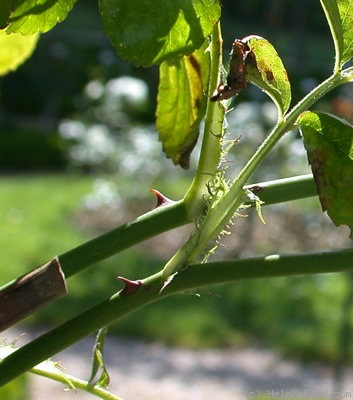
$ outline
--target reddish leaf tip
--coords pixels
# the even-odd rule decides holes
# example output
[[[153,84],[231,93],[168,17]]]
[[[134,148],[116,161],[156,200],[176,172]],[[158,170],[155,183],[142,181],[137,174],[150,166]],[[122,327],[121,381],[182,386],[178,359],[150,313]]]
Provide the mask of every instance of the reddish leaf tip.
[[[157,204],[155,208],[159,208],[158,207],[173,203],[173,200],[172,200],[168,198],[158,191],[154,189],[151,189],[151,192],[155,195],[157,200]]]
[[[229,71],[226,84],[223,83],[219,84],[217,88],[212,95],[210,100],[214,102],[220,100],[225,100],[237,95],[246,87],[246,82],[247,68],[248,58],[250,59],[253,55],[251,51],[245,42],[236,38],[233,43],[233,47],[231,53],[230,52],[231,58],[229,67]]]

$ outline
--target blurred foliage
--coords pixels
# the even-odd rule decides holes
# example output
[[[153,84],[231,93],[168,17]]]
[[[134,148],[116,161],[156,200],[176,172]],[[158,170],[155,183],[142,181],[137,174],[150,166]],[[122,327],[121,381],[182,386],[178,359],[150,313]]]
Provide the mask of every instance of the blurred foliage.
[[[67,169],[68,159],[68,154],[69,142],[65,140],[57,134],[49,134],[45,135],[35,131],[27,131],[23,129],[16,131],[8,131],[0,135],[0,170],[3,172],[16,172],[62,170]]]
[[[0,223],[3,228],[0,233],[1,263],[1,278],[0,285],[23,274],[36,266],[40,265],[59,253],[63,252],[81,243],[88,235],[74,228],[73,219],[75,212],[79,209],[82,196],[91,190],[92,180],[86,177],[75,178],[75,176],[62,175],[25,175],[21,176],[11,175],[0,178]]]

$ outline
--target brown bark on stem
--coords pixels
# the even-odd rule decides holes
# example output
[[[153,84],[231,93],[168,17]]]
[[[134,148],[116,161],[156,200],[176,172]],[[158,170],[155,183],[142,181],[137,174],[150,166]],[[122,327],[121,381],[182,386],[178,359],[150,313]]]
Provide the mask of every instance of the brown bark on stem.
[[[64,274],[59,263],[59,260],[56,256],[54,259],[28,273],[11,283],[0,291],[0,332],[4,330],[33,313],[33,312],[58,298],[67,294],[67,288]]]

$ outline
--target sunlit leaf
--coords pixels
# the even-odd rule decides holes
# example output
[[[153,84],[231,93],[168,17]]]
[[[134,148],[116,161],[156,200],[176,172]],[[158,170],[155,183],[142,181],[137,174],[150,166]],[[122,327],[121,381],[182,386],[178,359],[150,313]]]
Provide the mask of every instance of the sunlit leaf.
[[[200,47],[220,17],[220,9],[219,0],[175,0],[171,1],[161,0],[151,0],[147,1],[135,0],[99,0],[104,30],[111,41],[118,54],[128,61],[138,65],[148,66],[160,63],[165,60],[190,54],[196,49]]]
[[[288,76],[281,59],[272,45],[272,44],[262,37],[252,35],[241,40],[248,45],[253,54],[253,57],[247,57],[247,80],[251,82],[260,88],[270,96],[276,104],[281,115],[283,115],[289,108],[291,100],[291,90]]]
[[[25,35],[29,35],[40,32],[44,33],[52,28],[58,23],[64,20],[76,1],[77,0],[25,0],[27,1],[19,0],[14,0],[12,3],[12,10],[9,21],[9,25],[7,28],[7,33],[21,33]]]
[[[191,56],[186,56],[174,62],[163,62],[160,66],[160,80],[158,94],[157,119],[157,127],[162,144],[167,157],[171,158],[175,164],[179,164],[184,168],[188,167],[190,154],[197,140],[199,132],[199,125],[205,111],[206,97],[205,93],[207,88],[209,69],[209,58],[204,46],[199,50],[195,51]]]
[[[353,2],[350,0],[321,0],[321,3],[326,15],[331,31],[334,40],[336,56],[336,66],[341,67],[345,63],[350,60],[353,56]]]
[[[35,48],[39,37],[39,34],[24,36],[20,34],[7,34],[3,31],[0,31],[0,76],[14,70],[21,64],[31,55]]]
[[[341,55],[341,63],[343,64],[348,61],[353,57],[353,4],[351,0],[337,0],[342,25],[343,40],[344,44],[343,51]]]
[[[323,210],[327,212],[333,222],[337,225],[346,224],[353,228],[353,127],[346,122],[339,119],[328,114],[323,113],[305,112],[299,118],[297,122],[304,138],[304,143],[312,170]]]

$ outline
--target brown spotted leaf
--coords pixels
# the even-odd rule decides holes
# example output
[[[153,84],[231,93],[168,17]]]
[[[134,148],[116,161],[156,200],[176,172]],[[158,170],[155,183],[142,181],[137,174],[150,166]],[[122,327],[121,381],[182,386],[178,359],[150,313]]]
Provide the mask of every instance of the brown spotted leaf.
[[[344,121],[325,113],[305,112],[299,117],[297,121],[304,139],[304,143],[312,170],[323,210],[326,211],[334,223],[338,225],[344,224],[353,227],[353,127]]]
[[[281,59],[275,49],[269,41],[259,36],[252,35],[242,39],[243,42],[247,44],[252,54],[247,57],[247,80],[251,82],[260,88],[271,97],[277,106],[277,107],[281,116],[289,109],[291,99],[291,88],[286,69],[285,69]]]

